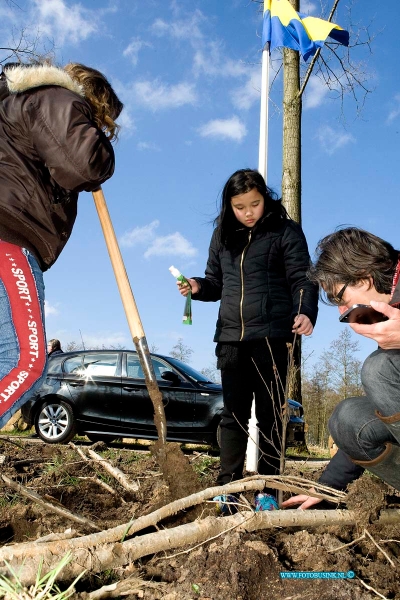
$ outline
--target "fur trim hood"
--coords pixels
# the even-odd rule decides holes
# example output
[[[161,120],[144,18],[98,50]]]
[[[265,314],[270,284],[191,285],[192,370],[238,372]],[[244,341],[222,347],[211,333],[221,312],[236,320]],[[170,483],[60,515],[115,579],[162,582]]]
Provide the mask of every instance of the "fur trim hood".
[[[49,65],[29,66],[17,66],[6,69],[4,73],[9,93],[14,94],[24,92],[30,89],[45,86],[58,86],[63,87],[83,97],[85,96],[83,88],[79,83],[72,79],[68,73],[61,68]]]

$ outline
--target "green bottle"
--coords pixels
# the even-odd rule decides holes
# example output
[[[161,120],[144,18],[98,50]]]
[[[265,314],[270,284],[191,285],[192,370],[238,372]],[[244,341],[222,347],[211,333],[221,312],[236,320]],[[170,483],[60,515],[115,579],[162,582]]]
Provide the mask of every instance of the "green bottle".
[[[191,292],[190,290],[186,297],[183,318],[182,322],[186,325],[192,325],[192,319],[191,296]],[[182,283],[187,283],[191,289],[190,283],[181,273],[178,269],[172,266],[168,269],[176,279],[176,280]]]

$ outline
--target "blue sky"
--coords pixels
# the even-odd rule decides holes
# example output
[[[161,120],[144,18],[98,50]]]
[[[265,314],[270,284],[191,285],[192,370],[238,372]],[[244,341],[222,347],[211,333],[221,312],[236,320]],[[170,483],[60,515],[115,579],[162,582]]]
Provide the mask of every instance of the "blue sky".
[[[200,369],[213,363],[213,337],[218,304],[194,303],[192,327],[181,324],[184,301],[178,294],[168,268],[172,263],[188,276],[203,275],[220,190],[228,177],[239,167],[257,168],[260,100],[260,41],[262,17],[257,4],[244,0],[145,0],[21,0],[17,4],[0,2],[0,19],[3,42],[24,26],[31,35],[40,30],[41,40],[54,39],[57,63],[82,62],[104,71],[127,106],[121,118],[122,132],[116,147],[116,174],[103,188],[149,344],[167,355],[180,336],[194,351],[192,365]],[[311,254],[320,238],[342,224],[359,225],[399,246],[399,209],[400,169],[399,165],[400,119],[399,39],[397,25],[400,11],[397,0],[379,3],[353,2],[352,22],[370,26],[370,32],[375,36],[370,49],[357,48],[353,55],[365,74],[365,83],[371,90],[360,116],[349,93],[342,105],[334,88],[331,92],[315,77],[310,80],[304,100],[303,124],[302,219]],[[91,194],[80,195],[78,218],[70,241],[55,266],[45,274],[46,294],[46,323],[48,338],[80,342],[80,329],[86,344],[122,344],[133,347]],[[278,73],[270,98],[269,184],[280,193],[282,130],[282,78]],[[339,324],[336,308],[321,307],[318,324],[306,347],[316,358],[345,327]],[[319,0],[302,1],[301,10],[320,17]],[[341,1],[335,22],[348,27],[347,2]],[[362,359],[375,347],[374,343],[360,338]],[[279,64],[279,50],[273,57],[275,70]]]

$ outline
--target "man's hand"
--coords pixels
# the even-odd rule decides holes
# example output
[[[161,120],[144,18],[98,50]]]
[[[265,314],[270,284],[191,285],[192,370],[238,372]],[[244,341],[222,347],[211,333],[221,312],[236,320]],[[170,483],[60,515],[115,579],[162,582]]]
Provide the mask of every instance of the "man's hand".
[[[177,282],[178,289],[182,296],[187,296],[190,291],[194,294],[198,292],[199,290],[199,286],[195,279],[188,279],[190,286],[186,283],[182,283],[178,281]]]
[[[357,324],[357,323],[350,324],[350,326],[356,333],[375,340],[381,348],[386,350],[393,349],[400,349],[400,310],[391,306],[384,302],[379,302],[371,300],[370,305],[376,310],[387,316],[389,320],[374,324],[368,325]]]
[[[292,333],[295,333],[299,335],[303,335],[310,336],[313,331],[313,326],[310,320],[306,315],[302,314],[298,314],[295,318],[292,330]]]
[[[283,502],[282,505],[283,508],[292,508],[298,505],[298,510],[305,510],[321,502],[321,499],[306,495],[296,495]],[[314,487],[309,490],[311,492],[315,492]]]

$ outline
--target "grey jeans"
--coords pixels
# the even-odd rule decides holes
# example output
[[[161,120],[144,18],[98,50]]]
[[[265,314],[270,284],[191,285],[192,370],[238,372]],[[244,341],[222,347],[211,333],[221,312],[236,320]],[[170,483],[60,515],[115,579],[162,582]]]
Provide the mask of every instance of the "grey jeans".
[[[400,350],[386,350],[378,349],[369,356],[364,363],[361,375],[362,384],[366,395],[362,397],[353,397],[345,399],[335,409],[329,422],[329,430],[338,447],[354,460],[371,460],[377,458],[383,452],[386,443],[399,444],[388,428],[378,417],[375,411],[387,417],[400,412]]]

